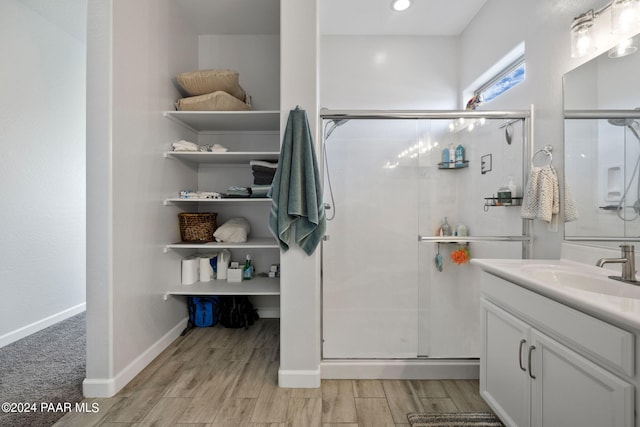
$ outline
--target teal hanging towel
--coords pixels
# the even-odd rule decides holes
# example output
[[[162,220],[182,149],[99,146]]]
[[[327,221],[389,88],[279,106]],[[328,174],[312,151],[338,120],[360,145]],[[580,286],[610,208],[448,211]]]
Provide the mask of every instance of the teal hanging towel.
[[[278,240],[281,250],[286,252],[294,242],[309,255],[313,253],[320,242],[326,230],[326,221],[322,196],[322,186],[314,146],[305,110],[298,108],[290,111],[282,143],[278,165],[268,197],[272,197],[272,202],[269,219],[269,229]]]

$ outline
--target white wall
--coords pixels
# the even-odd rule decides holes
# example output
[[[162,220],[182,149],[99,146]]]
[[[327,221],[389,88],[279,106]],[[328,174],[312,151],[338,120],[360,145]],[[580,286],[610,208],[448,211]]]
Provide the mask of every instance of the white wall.
[[[455,109],[457,99],[458,57],[458,49],[457,38],[451,37],[391,36],[332,36],[326,35],[321,37],[321,52],[320,95],[322,108],[333,109]]]
[[[0,287],[0,347],[83,310],[85,299],[85,43],[17,0],[6,0],[0,3],[0,54],[2,58],[0,94],[0,143],[3,148],[0,164],[2,210],[0,214]]]
[[[559,176],[563,176],[563,125],[562,78],[564,73],[591,58],[571,59],[569,28],[574,17],[592,7],[597,8],[603,5],[602,1],[554,0],[531,1],[523,0],[488,0],[483,8],[461,36],[460,67],[461,72],[460,87],[464,90],[496,62],[521,42],[525,42],[526,80],[481,109],[528,109],[532,103],[535,109],[534,151],[550,143],[554,147],[553,160]],[[560,245],[563,239],[563,223],[556,233],[539,221],[534,221],[533,232],[535,237],[534,258],[558,258],[560,254]]]
[[[170,147],[170,141],[194,136],[180,133],[161,112],[171,109],[179,94],[170,83],[177,73],[197,68],[197,36],[187,29],[172,1],[89,0],[88,117],[87,165],[88,169],[87,304],[87,376],[84,383],[84,395],[93,397],[110,396],[129,381],[177,336],[186,324],[185,302],[173,298],[163,301],[163,290],[179,280],[178,260],[181,254],[162,252],[163,244],[179,240],[176,208],[163,206],[161,202],[168,188],[192,188],[196,181],[196,175],[163,158],[162,153]]]

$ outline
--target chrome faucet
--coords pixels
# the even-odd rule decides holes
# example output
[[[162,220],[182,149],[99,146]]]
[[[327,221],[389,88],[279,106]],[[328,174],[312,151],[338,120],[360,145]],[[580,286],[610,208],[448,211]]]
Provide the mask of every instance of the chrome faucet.
[[[623,264],[622,269],[622,276],[608,276],[609,278],[629,283],[637,283],[636,277],[635,262],[634,245],[628,244],[620,245],[621,251],[621,258],[602,258],[598,260],[596,264],[598,267],[602,267],[608,263],[619,263]]]

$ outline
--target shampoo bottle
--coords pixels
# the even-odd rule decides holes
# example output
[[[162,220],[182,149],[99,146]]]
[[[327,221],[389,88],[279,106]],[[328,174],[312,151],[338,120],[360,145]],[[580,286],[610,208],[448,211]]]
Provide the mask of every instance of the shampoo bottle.
[[[455,152],[455,166],[458,167],[463,167],[464,165],[464,156],[465,158],[464,147],[460,144],[456,147]]]
[[[442,152],[442,167],[447,168],[449,167],[449,150],[448,148],[444,148]]]
[[[449,168],[455,168],[455,149],[452,143],[449,148]]]

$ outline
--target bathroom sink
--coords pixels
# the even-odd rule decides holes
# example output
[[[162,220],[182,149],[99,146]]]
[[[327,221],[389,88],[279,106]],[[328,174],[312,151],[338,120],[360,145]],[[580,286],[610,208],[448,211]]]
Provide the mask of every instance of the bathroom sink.
[[[569,266],[554,264],[529,264],[521,267],[524,274],[534,280],[538,280],[562,288],[570,288],[597,294],[640,300],[640,286],[626,283],[609,278],[608,275],[617,275],[615,271],[602,269],[596,267],[586,266],[580,269],[574,266]]]

